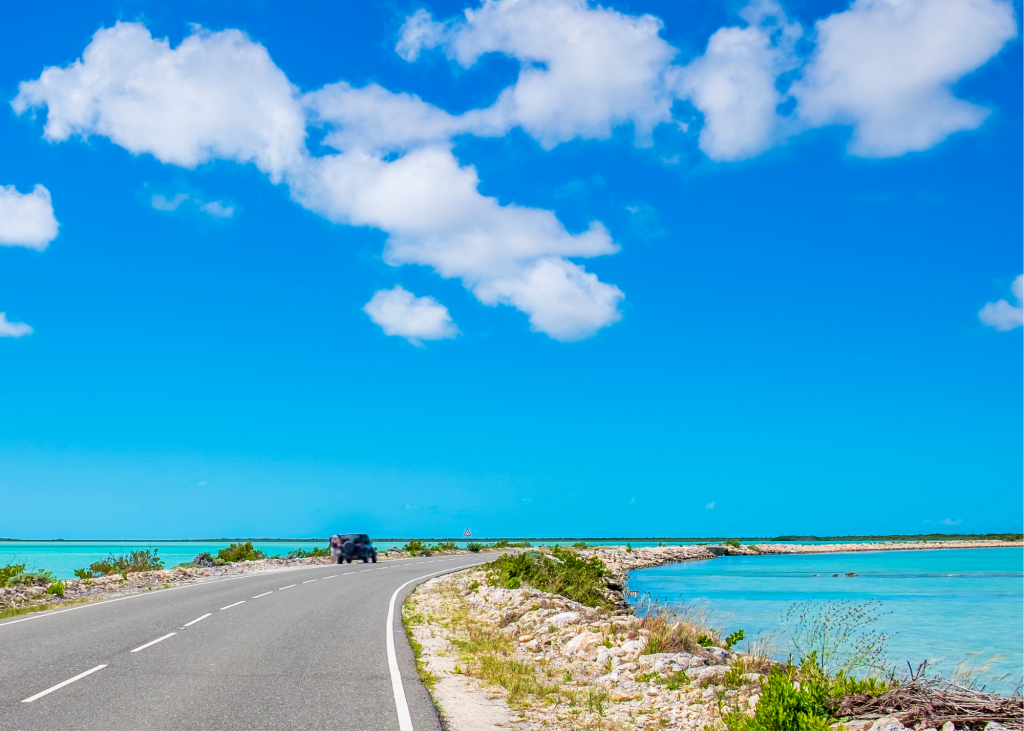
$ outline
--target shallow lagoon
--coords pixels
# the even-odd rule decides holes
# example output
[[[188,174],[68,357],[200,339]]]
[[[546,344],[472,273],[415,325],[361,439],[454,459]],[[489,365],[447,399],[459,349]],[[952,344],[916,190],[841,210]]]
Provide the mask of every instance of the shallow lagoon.
[[[631,572],[628,587],[659,602],[683,604],[706,604],[713,614],[714,623],[731,631],[742,627],[748,639],[771,634],[778,649],[778,658],[784,660],[791,651],[781,617],[794,601],[851,599],[856,601],[879,600],[885,614],[877,626],[894,637],[889,644],[890,661],[902,667],[928,659],[931,668],[949,672],[959,661],[978,666],[991,661],[990,667],[978,675],[991,691],[1010,692],[1024,675],[1024,549],[1018,548],[975,549],[736,557],[683,563]]]

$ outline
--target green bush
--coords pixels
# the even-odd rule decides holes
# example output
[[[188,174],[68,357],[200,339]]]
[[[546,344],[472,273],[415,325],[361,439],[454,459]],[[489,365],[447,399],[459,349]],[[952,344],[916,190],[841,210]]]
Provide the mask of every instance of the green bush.
[[[542,591],[559,594],[587,606],[609,606],[606,596],[604,578],[610,574],[604,564],[595,557],[585,561],[571,550],[553,547],[549,555],[534,551],[502,556],[485,566],[488,571],[490,585],[516,589],[525,584]]]
[[[218,558],[229,563],[260,560],[266,558],[265,554],[255,548],[251,542],[232,544],[218,552]]]
[[[487,548],[485,544],[474,542],[470,542],[467,546],[467,550],[474,553],[478,553],[485,548]]]
[[[457,550],[457,546],[454,542],[450,540],[445,542],[439,542],[430,550],[437,551],[453,551]]]
[[[315,547],[309,551],[302,549],[298,549],[289,553],[286,557],[292,559],[296,558],[319,557],[325,557],[330,555],[330,549]]]
[[[575,542],[572,547],[576,549],[580,549],[580,550],[589,548],[589,545],[584,541]]]
[[[25,564],[8,564],[0,569],[0,588],[7,586],[9,581],[14,577],[23,574],[25,568]]]
[[[125,555],[117,556],[110,554],[107,559],[93,563],[86,569],[76,569],[74,572],[77,578],[85,579],[116,574],[125,576],[129,573],[160,570],[164,568],[162,559],[158,557],[158,549],[148,550],[133,551]]]
[[[25,572],[21,569],[19,572],[9,576],[5,582],[6,586],[45,586],[57,580],[51,572],[42,570],[33,572]],[[24,565],[19,564],[4,568],[16,568],[23,569]]]
[[[794,668],[782,669],[776,666],[770,672],[761,689],[761,696],[752,719],[743,713],[728,714],[724,720],[729,731],[829,731],[831,715],[826,704],[829,698],[829,689],[826,683],[810,681],[798,682]]]
[[[735,548],[741,548],[741,543],[738,539],[734,539],[730,538],[732,539],[727,539],[723,542],[723,546],[724,545]]]
[[[418,540],[411,540],[402,548],[412,556],[421,556],[419,555],[428,556],[433,554],[428,547],[424,545],[422,541]]]
[[[65,593],[65,583],[62,581],[55,581],[48,586],[46,593],[50,595],[55,595],[63,598]]]

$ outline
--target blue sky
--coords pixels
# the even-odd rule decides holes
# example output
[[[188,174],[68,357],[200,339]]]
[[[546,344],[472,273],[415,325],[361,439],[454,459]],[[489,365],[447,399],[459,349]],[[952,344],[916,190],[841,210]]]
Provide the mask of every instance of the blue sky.
[[[5,500],[0,536],[82,538],[323,535],[345,529],[388,535],[664,535],[749,535],[1021,530],[1021,7],[997,0],[711,3],[504,2],[483,4],[83,3],[14,7],[0,32],[0,196],[0,354],[0,488]]]

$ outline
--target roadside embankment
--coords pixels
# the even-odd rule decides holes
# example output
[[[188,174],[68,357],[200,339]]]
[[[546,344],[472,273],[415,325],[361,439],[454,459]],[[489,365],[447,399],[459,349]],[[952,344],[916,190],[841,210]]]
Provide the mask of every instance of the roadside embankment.
[[[792,544],[788,543],[754,544],[751,553],[768,554],[831,553],[886,551],[903,551],[949,549],[995,548],[1018,547],[1024,546],[1024,542],[1018,541],[984,540],[968,541],[951,541],[891,542],[824,544]]]
[[[957,687],[941,679],[891,683],[893,678],[860,680],[819,670],[813,658],[782,666],[753,642],[742,652],[731,651],[743,634],[724,637],[696,611],[674,616],[665,610],[638,618],[621,598],[626,572],[680,561],[709,560],[719,555],[758,555],[754,547],[680,546],[629,548],[624,546],[580,549],[574,553],[589,564],[604,585],[599,592],[585,590],[582,577],[552,592],[554,573],[575,571],[567,549],[530,551],[474,569],[435,578],[417,587],[403,606],[403,619],[420,671],[450,731],[618,729],[677,729],[681,731],[792,731],[796,729],[867,731],[942,730],[997,731],[1020,728],[1020,698],[1007,699]],[[849,544],[861,550],[908,550],[900,544]],[[982,547],[975,543],[944,542],[928,548]],[[811,713],[804,724],[786,713]],[[528,559],[544,565],[531,570]],[[596,558],[608,571],[600,573]]]
[[[113,598],[146,591],[151,591],[183,585],[216,580],[233,576],[274,572],[333,563],[331,557],[307,557],[303,558],[269,558],[251,561],[241,561],[213,567],[182,566],[170,569],[121,573],[86,579],[73,579],[0,587],[0,617],[27,612],[59,608],[64,605]],[[392,551],[379,554],[380,561],[408,558],[409,552]],[[461,555],[469,552],[457,550],[453,551],[435,552],[431,555]],[[53,591],[56,586],[60,586],[60,594]]]

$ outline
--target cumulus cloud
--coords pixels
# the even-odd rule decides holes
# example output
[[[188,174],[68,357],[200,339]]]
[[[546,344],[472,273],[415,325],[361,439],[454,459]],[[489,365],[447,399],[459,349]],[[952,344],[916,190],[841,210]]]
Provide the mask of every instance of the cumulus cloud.
[[[580,234],[569,234],[551,211],[512,205],[503,206],[478,192],[479,179],[473,166],[460,166],[448,148],[419,148],[391,162],[358,151],[312,159],[305,178],[292,180],[293,193],[303,205],[338,223],[373,226],[390,234],[383,257],[390,265],[416,264],[429,266],[446,278],[459,278],[485,305],[509,304],[528,314],[532,327],[558,340],[578,340],[619,319],[618,305],[624,295],[616,286],[605,284],[566,257],[586,258],[613,253],[618,250],[604,226],[596,222]]]
[[[0,312],[0,337],[6,337],[19,338],[26,335],[32,334],[34,330],[31,326],[25,323],[8,321],[5,312]]]
[[[43,251],[57,235],[59,226],[54,214],[50,192],[43,186],[37,184],[31,193],[20,194],[13,185],[0,186],[0,245],[21,246]]]
[[[962,519],[958,519],[954,520],[949,518],[947,518],[939,522],[945,525],[960,525],[963,521]]]
[[[377,291],[363,309],[375,324],[379,325],[386,335],[403,337],[415,345],[421,346],[423,340],[435,340],[455,338],[459,333],[446,307],[431,297],[418,297],[397,284],[393,289]]]
[[[486,305],[508,304],[528,314],[532,328],[559,340],[581,339],[618,320],[622,292],[568,259],[612,254],[619,249],[597,221],[580,234],[569,234],[551,211],[508,205],[480,194],[475,168],[460,166],[450,149],[449,136],[468,127],[482,133],[495,130],[489,114],[452,116],[410,94],[395,94],[373,84],[359,89],[340,82],[301,97],[262,47],[237,31],[209,32],[199,28],[173,50],[165,39],[156,39],[139,23],[121,23],[97,33],[79,60],[65,68],[48,67],[37,81],[22,82],[14,110],[47,105],[46,137],[53,140],[100,134],[135,153],[148,152],[164,162],[189,167],[214,158],[249,161],[290,187],[294,200],[335,222],[379,228],[389,234],[384,256],[391,265],[415,264],[433,267],[442,277],[458,278]],[[314,158],[305,150],[305,115],[326,128],[325,144],[341,152]],[[190,199],[177,196],[152,199],[157,208],[172,209]],[[207,213],[226,215],[226,207],[205,203]]]
[[[213,33],[198,27],[173,50],[166,39],[154,39],[143,24],[118,22],[114,27],[98,30],[80,59],[65,68],[47,67],[37,80],[22,82],[12,106],[19,115],[29,108],[48,107],[44,138],[60,142],[74,136],[102,135],[135,154],[149,153],[163,162],[190,168],[217,158],[253,163],[276,180],[302,156],[306,125],[296,89],[272,61],[266,49],[235,29]]]
[[[800,61],[793,49],[802,32],[801,26],[788,20],[780,5],[773,0],[755,0],[739,13],[747,23],[746,28],[732,27],[721,28],[710,37],[705,53],[688,64],[677,73],[676,87],[681,98],[688,98],[705,118],[699,137],[699,148],[712,160],[738,160],[755,156],[777,143],[783,135],[780,126],[784,119],[776,111],[785,98],[775,85],[781,74],[799,66]]]
[[[979,318],[983,324],[1000,331],[1008,331],[1024,325],[1024,275],[1020,275],[1012,282],[1011,291],[1017,301],[1016,307],[1004,299],[986,304],[979,312]]]
[[[954,132],[978,128],[990,113],[988,109],[955,97],[950,87],[989,60],[1016,34],[1016,19],[1011,3],[1004,0],[855,0],[848,10],[830,16],[815,23],[817,45],[801,77],[792,87],[798,116],[809,128],[837,124],[854,126],[849,152],[863,157],[890,157],[933,147]]]
[[[658,36],[663,22],[651,15],[630,16],[580,0],[484,0],[478,9],[465,9],[463,18],[437,23],[423,9],[409,17],[401,30],[396,52],[412,61],[425,49],[442,45],[447,55],[464,67],[473,66],[484,53],[503,53],[522,63],[517,82],[503,91],[491,109],[476,113],[479,123],[521,127],[548,149],[574,138],[607,139],[615,126],[632,122],[639,144],[650,144],[653,127],[671,120],[672,95],[664,76],[678,50]]]

